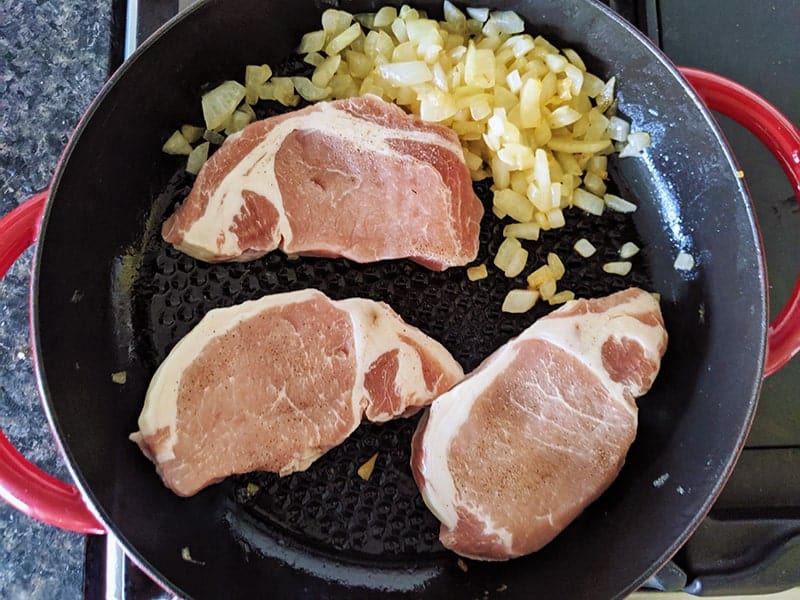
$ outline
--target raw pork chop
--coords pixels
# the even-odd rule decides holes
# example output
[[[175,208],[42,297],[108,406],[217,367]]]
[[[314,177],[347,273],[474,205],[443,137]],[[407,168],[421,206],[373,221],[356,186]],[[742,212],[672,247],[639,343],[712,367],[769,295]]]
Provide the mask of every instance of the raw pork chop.
[[[502,560],[533,552],[549,542],[608,487],[620,470],[637,430],[637,409],[634,400],[649,389],[656,376],[668,341],[657,301],[649,293],[633,288],[600,299],[572,301],[540,320],[491,355],[463,381],[437,399],[417,429],[412,444],[412,471],[426,503],[441,522],[440,542],[463,556],[487,560]]]
[[[239,133],[229,137],[203,167],[188,198],[162,226],[163,238],[188,255],[209,262],[252,260],[279,247],[288,254],[346,257],[361,263],[406,257],[434,270],[465,264],[476,258],[483,207],[472,188],[471,180],[457,136],[444,126],[424,122],[375,96],[368,96],[317,104],[300,110],[253,123]]]
[[[462,369],[444,347],[404,321],[385,304],[363,299],[331,300],[317,290],[306,290],[269,296],[232,307],[210,311],[193,330],[176,345],[153,376],[138,423],[140,431],[130,436],[156,465],[165,484],[179,495],[188,496],[230,474],[261,470],[285,474],[303,470],[355,430],[364,416],[375,423],[414,413],[464,377]]]

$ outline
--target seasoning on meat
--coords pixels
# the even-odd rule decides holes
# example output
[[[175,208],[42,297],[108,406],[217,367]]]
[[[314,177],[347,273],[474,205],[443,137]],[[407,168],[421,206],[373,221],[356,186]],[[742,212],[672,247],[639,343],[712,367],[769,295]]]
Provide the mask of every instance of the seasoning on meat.
[[[328,450],[344,441],[359,425],[364,414],[369,421],[382,422],[416,412],[463,377],[463,370],[442,345],[402,321],[386,304],[358,298],[334,301],[314,289],[269,296],[228,308],[213,310],[175,346],[151,380],[136,432],[131,437],[154,463],[165,484],[179,495],[188,496],[231,474],[261,470],[285,474],[304,470]]]
[[[459,140],[451,130],[406,114],[402,109],[375,96],[367,96],[322,103],[254,123],[230,137],[204,165],[188,198],[162,226],[163,239],[191,256],[209,262],[252,260],[279,247],[288,254],[323,256],[343,256],[362,263],[405,257],[437,271],[471,262],[477,256],[479,227],[484,208],[474,192]]]
[[[501,347],[460,383],[436,399],[418,427],[412,443],[411,469],[427,505],[441,522],[440,539],[445,546],[466,557],[485,560],[504,560],[536,551],[549,542],[608,487],[619,472],[636,433],[637,413],[635,399],[648,391],[656,376],[668,341],[659,307],[654,296],[635,287],[600,299],[572,301],[532,325],[518,337]]]

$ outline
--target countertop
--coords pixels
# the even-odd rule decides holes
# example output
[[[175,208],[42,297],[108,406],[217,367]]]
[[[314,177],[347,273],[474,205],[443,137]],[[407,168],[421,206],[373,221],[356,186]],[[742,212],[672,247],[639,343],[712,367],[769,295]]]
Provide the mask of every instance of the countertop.
[[[35,1],[0,0],[0,213],[5,214],[35,192],[47,187],[59,156],[77,122],[108,76],[110,46],[111,0],[39,0]],[[70,478],[54,443],[40,401],[33,373],[28,324],[28,292],[33,254],[31,248],[18,260],[0,286],[0,428],[22,453],[47,472],[64,479]],[[0,501],[0,599],[40,599],[79,598],[82,594],[84,537],[36,522]]]

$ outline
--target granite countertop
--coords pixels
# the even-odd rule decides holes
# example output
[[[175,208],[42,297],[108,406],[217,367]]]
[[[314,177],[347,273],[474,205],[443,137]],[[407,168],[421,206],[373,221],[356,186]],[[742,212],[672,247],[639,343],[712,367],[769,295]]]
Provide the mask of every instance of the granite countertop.
[[[35,192],[47,187],[59,156],[77,122],[108,76],[112,0],[44,0],[30,1],[0,0],[0,204],[0,213],[5,214]],[[33,372],[28,325],[28,292],[33,252],[30,248],[11,270],[0,286],[0,428],[23,454],[47,472],[66,480],[70,478],[53,440],[41,405]],[[83,580],[84,536],[39,523],[0,501],[0,598],[50,599],[82,597]]]

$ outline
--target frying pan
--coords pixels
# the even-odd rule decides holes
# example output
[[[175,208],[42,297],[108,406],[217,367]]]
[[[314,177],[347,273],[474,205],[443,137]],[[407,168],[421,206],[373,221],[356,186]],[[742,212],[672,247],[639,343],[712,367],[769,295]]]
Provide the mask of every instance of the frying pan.
[[[559,45],[578,49],[594,73],[617,76],[620,112],[654,137],[644,158],[618,160],[612,165],[615,185],[640,205],[631,218],[609,214],[599,220],[572,213],[565,229],[532,248],[532,262],[555,250],[568,262],[565,286],[584,296],[597,296],[635,283],[659,292],[671,343],[654,389],[640,401],[640,428],[622,473],[609,490],[554,541],[538,553],[505,563],[459,562],[436,542],[437,523],[422,505],[406,464],[413,420],[400,420],[381,426],[366,426],[303,473],[281,479],[261,473],[231,478],[186,500],[165,489],[149,463],[126,437],[134,428],[150,376],[169,349],[207,310],[280,290],[315,286],[335,297],[366,296],[388,301],[404,318],[443,342],[467,370],[545,311],[544,307],[524,316],[499,314],[500,299],[513,284],[497,275],[473,285],[458,268],[435,274],[401,260],[365,266],[328,258],[289,261],[275,253],[249,264],[205,265],[164,246],[158,236],[160,224],[191,184],[177,163],[160,152],[160,144],[178,123],[199,122],[199,90],[207,83],[240,76],[244,64],[267,62],[290,70],[298,66],[287,58],[302,33],[316,28],[327,4],[303,0],[210,0],[190,9],[160,29],[108,82],[80,123],[59,164],[51,188],[2,219],[1,271],[39,234],[31,298],[31,319],[37,371],[45,410],[78,487],[60,483],[30,465],[2,438],[0,442],[2,497],[27,513],[70,530],[116,535],[129,555],[168,590],[182,596],[423,597],[620,597],[636,589],[679,548],[714,503],[744,444],[763,376],[787,362],[800,346],[798,288],[768,335],[766,277],[758,231],[743,180],[709,111],[675,67],[625,21],[592,0],[541,0],[493,5],[518,10],[530,27]],[[696,71],[683,71],[713,107],[737,117],[776,152],[800,195],[800,134],[769,105],[729,81]],[[602,277],[598,267],[629,239],[643,247],[629,279]],[[489,213],[482,224],[480,260],[486,260],[498,245],[502,224]],[[595,262],[580,261],[568,250],[577,235],[596,236],[601,250]],[[355,468],[378,450],[376,474],[366,483],[355,476]],[[691,272],[672,267],[679,251],[690,252],[698,264]],[[353,0],[337,4],[350,12],[374,10],[378,4]],[[439,16],[438,1],[415,4]],[[119,370],[128,374],[123,386],[111,380]],[[487,198],[486,182],[477,191]]]

